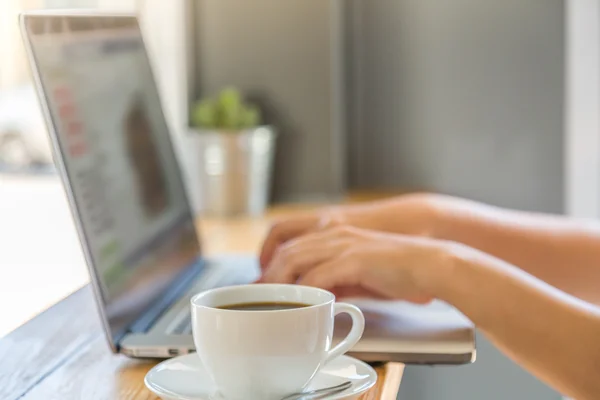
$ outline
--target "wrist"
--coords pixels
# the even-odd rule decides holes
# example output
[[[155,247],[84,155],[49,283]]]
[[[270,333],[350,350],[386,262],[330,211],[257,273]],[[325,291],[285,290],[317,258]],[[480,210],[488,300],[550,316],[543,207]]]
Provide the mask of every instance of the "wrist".
[[[472,249],[461,244],[442,240],[428,242],[424,251],[431,256],[427,261],[414,266],[414,277],[416,286],[424,293],[433,298],[439,299],[448,302],[452,302],[453,291],[460,291],[461,283],[459,279],[461,272],[465,267],[471,257],[469,253]]]
[[[338,215],[345,224],[361,228],[386,232],[434,238],[441,237],[446,205],[439,195],[424,193],[416,193],[374,202],[336,207],[330,210],[334,214]]]
[[[418,203],[416,214],[419,222],[416,226],[418,230],[416,234],[434,239],[445,239],[444,236],[445,217],[447,205],[440,196],[433,194],[416,194],[414,197],[414,201]]]

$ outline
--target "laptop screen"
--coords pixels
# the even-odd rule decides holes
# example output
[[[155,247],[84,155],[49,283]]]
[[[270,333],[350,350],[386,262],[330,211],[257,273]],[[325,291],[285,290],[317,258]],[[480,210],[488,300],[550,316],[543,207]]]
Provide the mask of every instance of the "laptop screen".
[[[199,249],[193,219],[149,62],[136,19],[132,17],[84,16],[29,16],[25,21],[28,36],[62,160],[88,258],[94,270],[113,338],[160,297],[198,259]]]

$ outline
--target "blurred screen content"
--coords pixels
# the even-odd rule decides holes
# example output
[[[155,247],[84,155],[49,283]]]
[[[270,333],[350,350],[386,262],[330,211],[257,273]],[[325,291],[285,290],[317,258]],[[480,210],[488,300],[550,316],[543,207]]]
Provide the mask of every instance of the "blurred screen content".
[[[124,314],[132,315],[147,307],[171,285],[181,273],[199,257],[199,247],[191,214],[156,87],[136,19],[115,19],[116,25],[97,25],[103,19],[82,17],[43,17],[39,21],[34,18],[30,28],[32,47],[74,198],[92,260],[101,284],[107,312],[127,318]],[[63,21],[49,23],[47,19]]]

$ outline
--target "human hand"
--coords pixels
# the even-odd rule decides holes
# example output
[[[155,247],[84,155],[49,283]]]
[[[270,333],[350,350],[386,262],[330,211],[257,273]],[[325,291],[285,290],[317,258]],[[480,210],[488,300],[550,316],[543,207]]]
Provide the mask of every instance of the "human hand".
[[[433,236],[435,229],[436,209],[434,205],[438,196],[431,194],[410,194],[386,200],[356,205],[349,205],[327,208],[311,212],[295,217],[282,220],[274,224],[268,234],[263,244],[260,256],[260,263],[263,271],[267,268],[279,246],[304,235],[337,226],[346,225],[365,229],[422,236]]]
[[[264,271],[271,261],[278,247],[289,241],[307,234],[340,225],[348,224],[343,207],[330,207],[308,212],[289,218],[283,219],[274,223],[271,227],[263,243],[259,257],[261,269]]]
[[[302,236],[287,242],[278,249],[260,281],[264,283],[295,283],[323,288],[332,291],[339,297],[356,296],[389,299],[401,299],[419,303],[427,303],[434,297],[429,290],[428,273],[437,268],[444,268],[452,258],[452,243],[425,238],[385,233],[341,225]]]

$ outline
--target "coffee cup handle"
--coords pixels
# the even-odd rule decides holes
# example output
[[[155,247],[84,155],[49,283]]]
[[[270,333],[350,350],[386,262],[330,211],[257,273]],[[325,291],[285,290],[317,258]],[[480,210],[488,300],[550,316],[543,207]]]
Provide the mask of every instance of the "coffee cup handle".
[[[334,316],[343,313],[349,314],[352,320],[352,328],[346,337],[338,344],[334,348],[329,350],[325,359],[325,363],[326,363],[340,356],[348,351],[359,341],[363,334],[365,323],[364,315],[359,308],[354,305],[347,303],[334,303]]]

